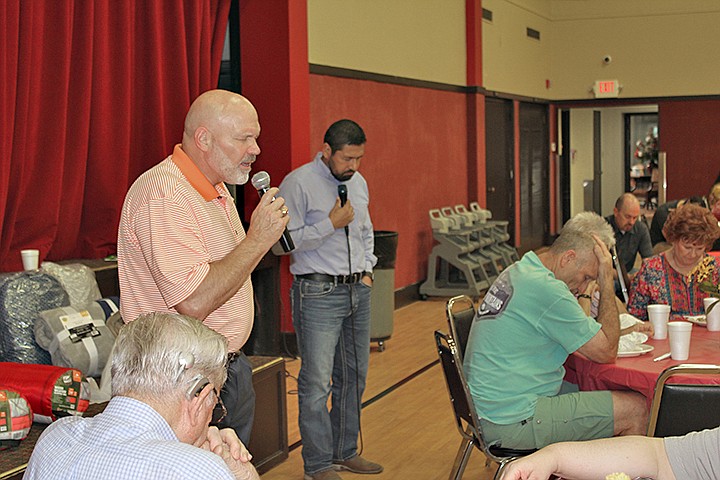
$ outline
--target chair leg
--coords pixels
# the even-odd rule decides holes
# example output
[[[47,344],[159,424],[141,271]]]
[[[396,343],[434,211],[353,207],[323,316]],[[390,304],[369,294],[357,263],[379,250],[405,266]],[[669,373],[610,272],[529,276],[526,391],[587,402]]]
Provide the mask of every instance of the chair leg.
[[[474,447],[472,442],[468,439],[463,439],[455,459],[453,467],[448,480],[460,480],[463,475],[471,453]]]
[[[498,467],[493,478],[493,480],[498,480],[501,478],[506,466],[511,462],[511,460],[508,460],[500,462]]]

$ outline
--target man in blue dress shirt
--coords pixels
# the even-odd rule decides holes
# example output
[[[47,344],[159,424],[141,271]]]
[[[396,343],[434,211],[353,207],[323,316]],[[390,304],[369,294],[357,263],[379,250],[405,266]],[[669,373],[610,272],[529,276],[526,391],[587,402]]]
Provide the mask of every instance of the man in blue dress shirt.
[[[376,474],[382,472],[382,466],[359,457],[357,448],[360,423],[360,403],[365,384],[368,366],[370,334],[370,296],[373,278],[372,270],[377,260],[373,253],[373,228],[369,214],[369,195],[366,181],[357,171],[364,153],[366,138],[362,128],[352,120],[339,120],[330,126],[325,135],[322,149],[311,162],[291,172],[280,185],[280,195],[284,198],[289,211],[290,221],[287,227],[296,247],[291,254],[290,270],[294,277],[291,294],[294,327],[302,360],[298,381],[299,399],[299,424],[303,447],[302,453],[306,480],[331,480],[340,478],[335,470],[346,470],[356,473]],[[328,412],[327,399],[332,392],[332,408]]]
[[[200,478],[258,480],[259,476],[250,462],[250,456],[232,429],[219,430],[208,426],[211,421],[219,421],[224,409],[217,395],[226,379],[227,342],[224,337],[193,318],[177,314],[154,313],[144,315],[122,328],[116,340],[112,362],[112,398],[103,412],[91,418],[65,417],[53,423],[43,432],[33,452],[24,478],[48,480],[145,479],[161,480],[194,479]]]

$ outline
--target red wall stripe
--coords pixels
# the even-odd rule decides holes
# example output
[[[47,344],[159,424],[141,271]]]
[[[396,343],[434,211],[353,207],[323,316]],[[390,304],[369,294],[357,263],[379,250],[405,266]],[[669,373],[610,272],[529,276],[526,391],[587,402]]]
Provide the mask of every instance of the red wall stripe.
[[[467,86],[482,86],[482,11],[481,0],[466,0],[466,70]]]
[[[277,186],[288,172],[307,161],[310,142],[310,76],[308,66],[307,37],[307,6],[305,1],[291,1],[269,2],[265,0],[244,0],[240,3],[242,75],[242,92],[256,105],[262,130],[259,142],[262,151],[254,170],[266,170],[270,174],[273,186]],[[289,272],[289,259],[285,256],[281,261],[280,279],[281,317],[281,331],[292,331],[292,323],[289,294],[292,278]],[[244,188],[245,202],[244,217],[248,220],[258,201],[258,196],[252,187]]]

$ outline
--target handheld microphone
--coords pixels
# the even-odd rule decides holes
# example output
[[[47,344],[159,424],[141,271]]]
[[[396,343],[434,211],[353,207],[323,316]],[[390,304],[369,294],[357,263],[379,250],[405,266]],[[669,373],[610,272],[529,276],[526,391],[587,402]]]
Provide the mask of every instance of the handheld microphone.
[[[252,177],[251,182],[254,188],[256,188],[260,197],[262,197],[270,188],[270,177],[268,173],[264,171],[259,171]],[[295,247],[294,243],[286,227],[279,240],[280,245],[285,253],[292,251]]]
[[[343,184],[339,184],[337,188],[338,188],[338,195],[341,203],[341,207],[344,207],[347,201],[347,186]],[[347,224],[344,228],[345,230],[346,236],[349,235],[349,228]]]

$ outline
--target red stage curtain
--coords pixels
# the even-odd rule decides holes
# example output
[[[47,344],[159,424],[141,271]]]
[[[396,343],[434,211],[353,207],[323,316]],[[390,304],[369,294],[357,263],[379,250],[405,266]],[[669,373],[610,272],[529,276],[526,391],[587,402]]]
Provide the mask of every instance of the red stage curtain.
[[[39,248],[42,259],[99,258],[115,252],[117,226],[124,196],[130,184],[146,169],[162,160],[181,139],[184,116],[192,100],[203,91],[216,87],[230,4],[230,0],[73,0],[0,0],[0,235],[0,271],[22,270],[20,249]]]

